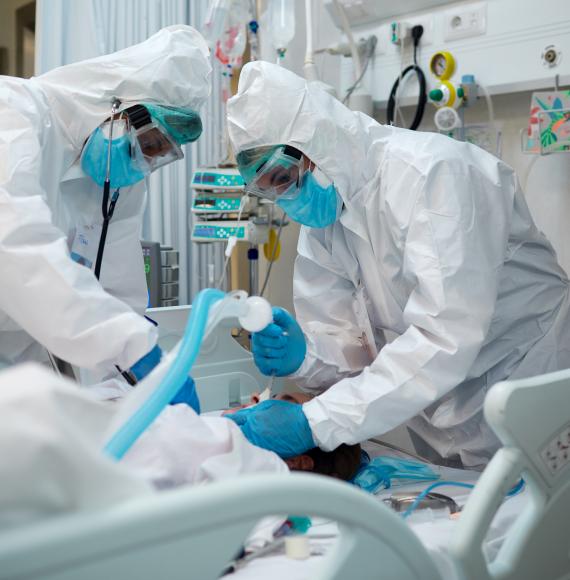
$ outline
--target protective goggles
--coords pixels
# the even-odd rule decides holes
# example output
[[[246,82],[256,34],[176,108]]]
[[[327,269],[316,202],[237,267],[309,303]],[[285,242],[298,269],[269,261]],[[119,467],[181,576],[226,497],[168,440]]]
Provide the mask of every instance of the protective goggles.
[[[171,162],[184,158],[183,153],[179,145],[163,126],[153,119],[146,106],[138,104],[125,109],[122,113],[127,118],[132,149],[131,156],[140,170],[146,175]]]
[[[297,196],[304,171],[304,162],[302,153],[292,147],[284,145],[245,151],[238,154],[236,160],[240,171],[246,183],[245,192],[272,201],[280,199],[293,199]]]
[[[132,105],[124,110],[119,114],[126,119],[132,144],[131,154],[137,166],[144,174],[148,174],[165,165],[184,157],[180,145],[194,141],[202,134],[202,125],[200,117],[195,111],[178,109],[149,103]]]

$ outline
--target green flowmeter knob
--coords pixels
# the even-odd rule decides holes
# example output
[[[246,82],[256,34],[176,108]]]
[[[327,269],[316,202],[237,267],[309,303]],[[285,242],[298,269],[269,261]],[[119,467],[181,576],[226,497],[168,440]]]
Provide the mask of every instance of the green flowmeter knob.
[[[461,87],[460,86],[457,90],[457,97],[461,99],[464,97],[464,89]]]
[[[429,93],[429,99],[432,101],[436,102],[440,102],[444,97],[443,91],[439,89],[432,89]]]

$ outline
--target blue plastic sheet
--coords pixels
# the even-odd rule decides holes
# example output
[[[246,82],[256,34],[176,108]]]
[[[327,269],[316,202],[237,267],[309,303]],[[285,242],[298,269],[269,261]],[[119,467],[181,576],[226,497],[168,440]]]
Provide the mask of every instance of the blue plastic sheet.
[[[374,458],[360,468],[352,481],[356,485],[362,489],[371,493],[375,493],[381,489],[390,489],[394,484],[403,485],[407,483],[431,481],[438,480],[441,476],[436,472],[427,464],[416,461],[403,459],[398,457],[386,456],[380,456]]]

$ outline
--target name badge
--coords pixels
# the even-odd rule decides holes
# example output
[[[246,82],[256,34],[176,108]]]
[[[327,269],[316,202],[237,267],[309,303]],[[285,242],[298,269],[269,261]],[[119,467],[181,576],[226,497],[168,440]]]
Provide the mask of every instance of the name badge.
[[[102,225],[88,225],[84,226],[77,226],[75,236],[71,248],[71,258],[78,263],[92,269],[96,259],[102,229]]]

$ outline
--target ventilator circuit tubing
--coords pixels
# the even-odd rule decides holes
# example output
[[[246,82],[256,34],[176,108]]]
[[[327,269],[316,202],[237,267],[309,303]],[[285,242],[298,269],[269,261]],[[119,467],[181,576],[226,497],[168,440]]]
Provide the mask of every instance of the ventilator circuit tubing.
[[[106,446],[104,451],[119,461],[142,434],[152,423],[175,396],[184,384],[197,357],[202,340],[205,334],[209,310],[212,305],[221,300],[227,295],[223,292],[215,289],[205,289],[200,292],[193,302],[190,318],[180,345],[180,349],[177,355],[159,386],[133,415],[113,436]]]
[[[401,515],[404,519],[410,516],[419,505],[421,502],[430,492],[439,487],[446,486],[451,486],[460,487],[468,489],[473,489],[476,485],[464,482],[447,481],[440,481],[429,486],[421,492],[407,510]],[[513,497],[523,490],[525,484],[524,479],[521,478],[509,491],[506,495],[506,497]]]

